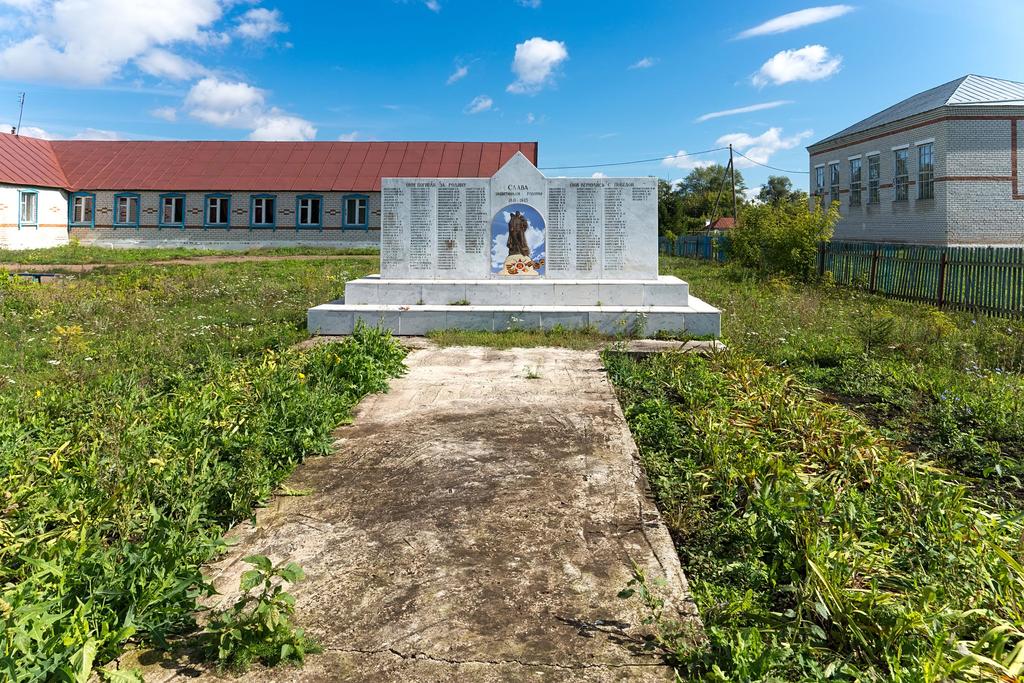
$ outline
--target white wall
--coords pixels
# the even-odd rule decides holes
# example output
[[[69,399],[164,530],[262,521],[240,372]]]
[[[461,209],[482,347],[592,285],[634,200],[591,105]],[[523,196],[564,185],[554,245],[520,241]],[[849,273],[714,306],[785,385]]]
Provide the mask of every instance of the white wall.
[[[61,190],[42,188],[31,188],[0,184],[0,248],[11,249],[22,249],[58,246],[68,242],[68,231],[67,226],[68,208],[66,194]],[[19,190],[32,189],[38,191],[38,226],[19,226],[18,222],[19,202]]]

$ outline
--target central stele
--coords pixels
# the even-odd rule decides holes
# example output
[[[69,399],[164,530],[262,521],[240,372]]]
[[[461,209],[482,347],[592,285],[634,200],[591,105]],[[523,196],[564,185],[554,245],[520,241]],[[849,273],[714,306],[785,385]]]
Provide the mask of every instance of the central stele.
[[[519,152],[490,178],[385,178],[382,182],[381,274],[347,283],[344,299],[309,310],[309,331],[322,334],[348,334],[358,320],[387,327],[397,334],[415,335],[446,328],[499,331],[512,328],[594,327],[604,332],[673,330],[718,335],[719,312],[689,295],[687,284],[675,277],[658,277],[657,186],[656,178],[547,178]]]

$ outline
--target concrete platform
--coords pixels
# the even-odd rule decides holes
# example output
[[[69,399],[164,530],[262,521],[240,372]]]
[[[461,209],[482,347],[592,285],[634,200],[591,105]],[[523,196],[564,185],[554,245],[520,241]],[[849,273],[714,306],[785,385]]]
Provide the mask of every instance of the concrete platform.
[[[400,336],[423,335],[433,330],[452,329],[491,331],[504,331],[512,329],[550,329],[555,327],[576,328],[591,326],[606,334],[630,333],[639,336],[649,336],[659,332],[682,332],[695,336],[720,336],[720,311],[696,297],[688,296],[688,304],[683,306],[571,306],[531,305],[523,306],[356,304],[339,301],[308,309],[307,324],[310,334],[337,335],[351,334],[358,320],[372,326],[381,325]]]
[[[477,279],[462,280],[381,279],[378,274],[345,283],[345,300],[346,304],[421,305],[441,305],[464,304],[483,306],[499,306],[514,303],[550,306],[688,306],[689,284],[674,276],[662,276],[652,280],[631,279],[627,280],[563,280],[546,278],[537,280]]]

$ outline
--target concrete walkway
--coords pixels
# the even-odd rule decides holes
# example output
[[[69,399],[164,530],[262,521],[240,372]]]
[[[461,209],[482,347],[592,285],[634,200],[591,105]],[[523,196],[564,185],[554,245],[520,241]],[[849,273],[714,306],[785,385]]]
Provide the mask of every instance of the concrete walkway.
[[[673,675],[653,654],[637,652],[637,642],[645,633],[638,601],[616,598],[629,579],[633,562],[668,582],[664,591],[680,617],[701,628],[669,535],[646,491],[634,444],[597,352],[546,348],[505,350],[456,347],[413,351],[408,358],[409,372],[386,394],[369,397],[358,407],[353,425],[339,428],[335,454],[306,461],[288,482],[291,489],[311,491],[306,496],[279,497],[231,534],[239,545],[212,569],[218,589],[230,599],[246,566],[239,559],[254,552],[301,563],[308,579],[294,588],[298,620],[326,649],[301,668],[250,672],[243,681],[665,681]],[[176,669],[171,662],[149,665],[147,681],[192,680],[201,671]]]

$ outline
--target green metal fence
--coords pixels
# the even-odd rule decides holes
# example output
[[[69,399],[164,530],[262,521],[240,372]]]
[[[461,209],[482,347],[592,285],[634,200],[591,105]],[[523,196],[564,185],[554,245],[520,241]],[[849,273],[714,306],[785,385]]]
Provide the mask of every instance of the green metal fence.
[[[724,262],[727,257],[727,240],[726,236],[698,235],[682,235],[673,240],[663,237],[659,237],[659,249],[660,253],[673,256],[683,256]]]
[[[1015,316],[1024,314],[1024,247],[943,247],[916,245],[830,242],[820,245],[818,257],[819,274],[830,272],[836,284],[861,287],[869,291],[904,300],[926,302],[946,307],[981,311],[994,314]]]

